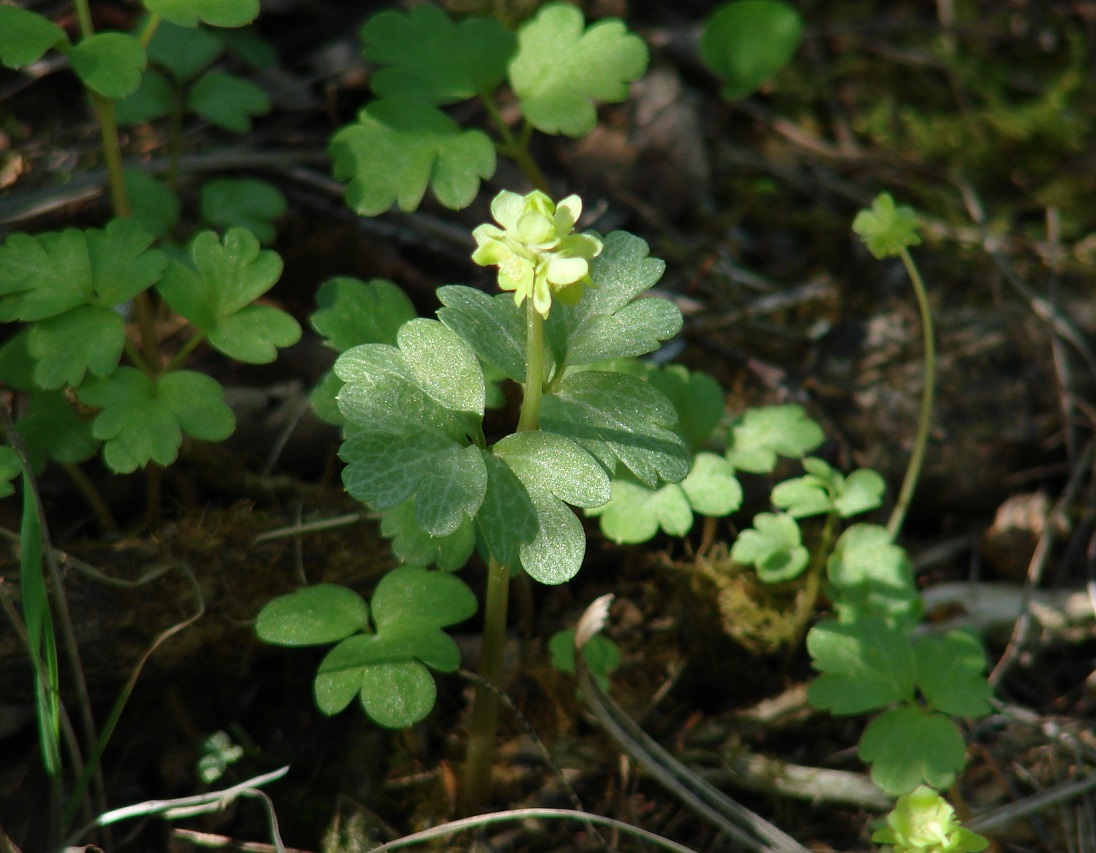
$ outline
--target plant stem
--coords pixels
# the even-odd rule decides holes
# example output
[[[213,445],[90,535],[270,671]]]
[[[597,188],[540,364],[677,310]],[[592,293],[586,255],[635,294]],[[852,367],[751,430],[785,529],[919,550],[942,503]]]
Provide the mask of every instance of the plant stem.
[[[516,137],[506,123],[493,100],[488,97],[482,97],[481,101],[497,130],[502,141],[495,144],[498,152],[512,159],[535,188],[550,194],[550,183],[531,155],[529,149],[532,127],[529,123],[525,121],[520,139]]]
[[[62,463],[62,467],[73,482],[96,517],[101,527],[108,533],[118,533],[119,529],[108,506],[101,495],[85,472],[74,463]]]
[[[934,326],[926,289],[918,269],[907,249],[901,248],[899,255],[913,286],[917,299],[921,316],[924,354],[924,380],[917,432],[911,456],[897,500],[887,525],[888,532],[892,539],[896,538],[901,529],[920,475],[930,433],[936,378],[936,356]]]
[[[484,687],[477,687],[474,698],[462,794],[463,808],[466,813],[475,813],[485,807],[490,793],[491,773],[497,731],[499,699],[496,693]],[[489,562],[479,674],[488,684],[499,685],[505,646],[510,570],[492,557]],[[517,432],[536,430],[544,380],[544,350],[543,317],[534,309],[532,298],[525,302],[527,326],[526,378]]]
[[[820,594],[827,561],[831,549],[831,545],[839,515],[832,511],[827,517],[819,542],[812,555],[811,563],[807,570],[806,583],[802,594],[798,599],[793,617],[793,634],[792,641],[788,647],[785,662],[789,666],[793,656],[800,647],[807,630],[808,624]]]

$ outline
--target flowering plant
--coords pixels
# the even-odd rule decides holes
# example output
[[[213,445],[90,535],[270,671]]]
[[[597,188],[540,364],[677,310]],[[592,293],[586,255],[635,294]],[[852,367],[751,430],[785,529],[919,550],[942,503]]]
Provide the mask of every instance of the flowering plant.
[[[934,790],[926,786],[921,786],[913,791],[899,798],[894,810],[887,816],[887,826],[875,832],[872,837],[873,841],[890,845],[895,853],[978,853],[988,847],[988,839],[962,827],[951,806]]]

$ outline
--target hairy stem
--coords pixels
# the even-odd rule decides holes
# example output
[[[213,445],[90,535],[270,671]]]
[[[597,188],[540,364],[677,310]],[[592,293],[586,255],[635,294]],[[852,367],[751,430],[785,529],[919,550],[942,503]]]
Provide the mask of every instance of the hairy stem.
[[[918,425],[914,445],[903,482],[887,526],[888,532],[892,539],[896,538],[901,529],[920,475],[930,433],[936,378],[936,356],[934,326],[926,289],[918,269],[907,249],[901,248],[899,255],[913,286],[917,299],[921,316],[924,356],[924,379]]]
[[[471,813],[481,810],[488,802],[499,709],[499,698],[495,692],[482,686],[477,688],[474,699],[462,794],[464,812]],[[479,675],[489,684],[499,685],[505,646],[510,570],[492,557],[489,563]],[[526,381],[517,432],[536,430],[544,380],[544,345],[543,320],[530,299],[525,302],[527,329]]]

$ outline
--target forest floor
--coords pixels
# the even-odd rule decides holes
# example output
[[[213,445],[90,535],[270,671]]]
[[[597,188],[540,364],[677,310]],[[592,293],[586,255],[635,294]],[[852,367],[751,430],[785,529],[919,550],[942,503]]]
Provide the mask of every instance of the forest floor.
[[[652,45],[651,69],[626,103],[603,108],[598,128],[584,139],[541,138],[534,151],[559,195],[579,192],[603,233],[622,227],[644,238],[668,266],[660,286],[686,313],[678,360],[721,381],[731,415],[750,405],[797,402],[826,429],[825,457],[841,468],[875,467],[896,492],[915,431],[922,377],[917,305],[901,264],[871,259],[849,227],[856,212],[884,189],[922,214],[924,243],[916,248],[938,324],[941,384],[925,473],[903,534],[933,621],[978,628],[997,676],[995,713],[968,725],[969,768],[950,793],[969,816],[994,812],[1046,793],[1048,804],[987,831],[1000,853],[1096,852],[1096,595],[1096,408],[1096,146],[1096,4],[1066,0],[891,2],[801,0],[807,34],[796,59],[756,95],[728,105],[696,57],[697,28],[710,5],[699,0],[591,0],[588,13],[620,15]],[[62,472],[48,470],[41,483],[54,544],[69,556],[67,592],[82,646],[91,700],[100,722],[157,635],[205,610],[149,655],[101,765],[107,807],[206,791],[196,772],[204,740],[222,730],[244,751],[218,784],[234,784],[289,764],[289,774],[266,787],[286,845],[297,850],[358,851],[453,818],[472,685],[456,676],[440,679],[437,710],[408,731],[381,731],[354,710],[326,719],[313,706],[311,680],[319,653],[263,647],[251,628],[260,606],[301,582],[339,581],[367,593],[394,561],[377,528],[340,487],[337,432],[305,412],[308,392],[334,357],[307,328],[317,286],[330,276],[387,277],[405,287],[423,315],[435,311],[434,288],[452,282],[492,284],[470,260],[470,228],[488,219],[487,200],[500,188],[525,189],[520,175],[505,164],[474,206],[457,214],[428,203],[419,212],[360,219],[344,205],[327,161],[327,139],[369,96],[355,30],[381,3],[277,0],[257,23],[280,54],[279,67],[259,78],[277,106],[243,141],[201,124],[186,128],[183,175],[247,172],[275,183],[290,201],[275,243],[287,266],[269,299],[300,319],[306,338],[270,366],[227,369],[211,357],[197,362],[229,389],[240,429],[223,447],[190,447],[164,476],[162,520],[144,527],[146,477],[112,477],[87,464],[125,535],[106,536]],[[744,757],[867,775],[854,749],[864,720],[829,717],[806,704],[807,654],[780,641],[798,586],[766,587],[744,575],[718,586],[705,566],[724,560],[739,518],[680,539],[660,538],[641,548],[613,546],[590,520],[587,566],[565,587],[518,588],[504,689],[523,719],[503,710],[494,807],[570,806],[569,787],[587,811],[636,824],[699,851],[738,849],[650,779],[594,722],[570,677],[552,668],[544,643],[602,593],[615,593],[608,634],[623,651],[610,694],[659,744],[812,850],[870,851],[873,822],[887,809],[867,793],[774,792]],[[106,211],[94,125],[72,76],[61,66],[37,78],[0,74],[0,235],[98,223]],[[0,630],[0,834],[26,853],[40,849],[51,820],[51,787],[40,767],[25,654],[6,620]],[[210,816],[123,825],[99,843],[111,850],[273,849],[264,805],[244,799]],[[444,850],[642,850],[638,842],[567,823],[528,820],[456,836]],[[475,669],[477,622],[456,629],[468,669]],[[15,546],[0,551],[0,583],[12,588],[19,571]],[[114,27],[132,20],[132,3],[93,4]],[[156,146],[155,130],[133,131],[124,140],[133,157]],[[19,503],[0,500],[0,529],[19,530]],[[748,507],[762,507],[769,481],[747,481]],[[295,527],[329,518],[343,522],[302,535]],[[477,590],[485,570],[473,562],[462,575]],[[88,577],[82,565],[129,586]]]

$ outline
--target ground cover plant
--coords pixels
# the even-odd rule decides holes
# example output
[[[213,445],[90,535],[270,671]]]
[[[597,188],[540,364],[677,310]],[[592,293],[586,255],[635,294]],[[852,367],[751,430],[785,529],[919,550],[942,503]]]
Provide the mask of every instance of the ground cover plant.
[[[99,38],[88,8],[78,5],[80,34],[63,31],[48,15],[7,7],[1,57],[10,67],[59,55],[74,71],[96,110],[115,215],[73,227],[28,228],[0,246],[9,332],[0,362],[16,413],[0,462],[20,506],[21,614],[4,590],[32,668],[37,760],[56,780],[54,818],[20,819],[19,832],[54,837],[72,827],[77,811],[101,828],[161,814],[171,819],[214,812],[294,775],[275,765],[276,728],[206,713],[189,749],[195,781],[175,799],[126,806],[96,776],[133,716],[133,678],[97,728],[92,699],[81,699],[86,763],[59,700],[82,666],[70,656],[84,613],[68,613],[61,568],[105,575],[53,547],[47,459],[60,463],[85,496],[102,531],[127,530],[121,542],[167,545],[161,565],[184,564],[202,601],[212,586],[200,565],[219,550],[216,586],[246,608],[238,624],[272,644],[334,647],[324,655],[278,650],[265,659],[292,670],[295,688],[271,685],[278,702],[317,727],[304,707],[310,691],[322,713],[359,703],[371,722],[343,715],[324,724],[338,753],[368,749],[371,786],[327,822],[323,841],[289,808],[292,844],[355,849],[488,804],[558,802],[568,776],[556,765],[597,736],[584,728],[582,707],[644,778],[609,776],[622,799],[560,813],[536,808],[453,823],[428,833],[462,844],[460,831],[502,832],[509,821],[567,820],[561,840],[617,846],[607,831],[674,848],[676,802],[704,816],[686,835],[690,850],[729,842],[750,849],[1022,850],[1030,842],[1000,829],[1016,811],[975,784],[1020,724],[1015,681],[1033,647],[1030,614],[1015,623],[1012,640],[931,625],[948,619],[900,546],[925,535],[926,488],[941,511],[941,472],[970,431],[956,425],[953,318],[931,309],[947,264],[936,260],[927,290],[908,250],[924,237],[921,261],[934,258],[956,237],[936,195],[895,187],[933,212],[920,217],[878,189],[881,175],[850,190],[835,231],[813,223],[808,206],[778,223],[767,218],[775,185],[804,179],[735,152],[720,181],[692,187],[692,214],[662,214],[636,195],[646,155],[697,169],[688,111],[673,113],[678,139],[620,135],[667,81],[647,58],[677,56],[659,25],[587,16],[575,6],[448,12],[429,4],[367,16],[361,30],[372,95],[335,106],[356,118],[311,138],[327,149],[352,211],[378,217],[349,226],[385,239],[414,224],[383,277],[341,268],[320,287],[314,272],[294,320],[272,286],[296,249],[273,226],[293,226],[283,190],[296,189],[299,201],[333,190],[289,157],[271,156],[279,188],[234,174],[196,181],[187,130],[246,133],[272,105],[266,91],[244,78],[272,60],[256,37],[215,27],[249,23],[257,10],[246,4],[148,4],[152,18],[126,20],[137,37]],[[203,547],[201,520],[190,526],[183,496],[188,469],[202,470],[199,441],[222,442],[240,415],[224,377],[268,361],[309,327],[338,356],[332,371],[313,368],[315,413],[334,426],[323,442],[337,450],[348,495],[361,503],[344,540],[370,575],[308,570],[307,544],[275,552],[295,561],[297,578],[234,588],[275,541],[305,542],[344,519],[256,531],[258,515],[240,508],[219,535],[236,543]],[[885,361],[857,392],[887,424],[861,446],[853,416],[828,409],[825,359],[815,361],[801,389],[768,360],[779,334],[725,340],[726,329],[751,327],[753,312],[728,308],[727,294],[772,287],[741,271],[742,257],[787,278],[781,251],[736,241],[741,222],[764,222],[774,233],[821,227],[811,263],[833,264],[841,238],[861,276],[878,277],[895,256],[915,288],[922,334],[913,334],[896,395],[888,386]],[[787,3],[740,1],[706,19],[690,70],[746,118],[809,151],[803,129],[765,111],[794,105],[824,81],[803,82],[803,20]],[[851,748],[870,768],[870,782],[845,762],[839,770],[768,764],[754,747],[780,749],[781,724],[769,723],[750,734],[742,697],[714,706],[709,692],[693,720],[716,722],[737,706],[740,732],[717,738],[719,746],[690,756],[673,714],[692,708],[682,668],[668,678],[653,741],[617,700],[641,711],[655,693],[619,674],[664,671],[667,650],[680,642],[683,662],[734,648],[712,671],[757,686],[756,699],[810,682],[789,713],[810,720],[805,748],[817,764]],[[995,130],[1020,148],[1034,138],[1002,99],[1011,82],[974,83],[970,33],[940,10],[942,74],[977,93],[989,105],[952,134]],[[988,236],[980,256],[1053,329],[1056,364],[1089,361],[1083,332],[1011,267]],[[1092,457],[1082,446],[1075,393],[1063,397],[1075,420],[1061,433],[1073,467],[1057,511],[1087,530],[1073,503]],[[279,847],[287,813],[275,790],[229,834],[267,838]],[[122,516],[109,498],[112,481],[151,462],[145,512]],[[1072,749],[1062,797],[1083,795],[1088,746],[1082,733],[1047,741],[1042,756]],[[677,638],[648,631],[645,640],[614,627],[631,597],[652,625],[674,612]],[[977,195],[984,162],[953,161],[963,199],[977,228],[988,228]],[[771,803],[832,792],[826,823],[786,819]],[[631,151],[637,159],[601,181],[576,175],[581,158]],[[450,241],[430,287],[403,290],[386,278],[421,279],[422,246]],[[466,717],[455,674],[481,628],[479,671]],[[120,171],[122,148],[133,158],[151,132],[163,155],[147,171]],[[231,492],[254,508],[284,488],[264,475]],[[518,735],[539,749],[535,784],[508,752]],[[525,643],[517,670],[506,664],[508,600]],[[607,599],[574,631],[575,610],[607,588],[619,594],[607,621]],[[828,319],[795,345],[822,354],[835,328]],[[404,779],[422,778],[450,804],[399,792]],[[1061,184],[1046,183],[1047,161],[1030,160],[1031,180],[1068,203]],[[1051,547],[1049,522],[1027,573],[1035,585]],[[711,787],[702,771],[747,793],[748,808]],[[579,770],[576,806],[591,796],[596,763]],[[879,113],[858,113],[863,139],[880,139]],[[1050,83],[1044,98],[1066,105],[1079,89]],[[1079,270],[1046,250],[1062,287]],[[563,841],[524,836],[527,849],[559,849]],[[461,226],[445,232],[442,220],[473,204]],[[205,504],[206,535],[218,528],[215,504]],[[290,743],[277,749],[293,765],[306,759]],[[868,335],[895,333],[900,321],[879,322]],[[979,553],[1001,553],[989,527]],[[658,804],[644,818],[635,809],[638,795]],[[849,224],[874,261],[856,255]],[[1058,206],[1046,225],[1062,240]],[[480,288],[475,265],[496,268]]]

